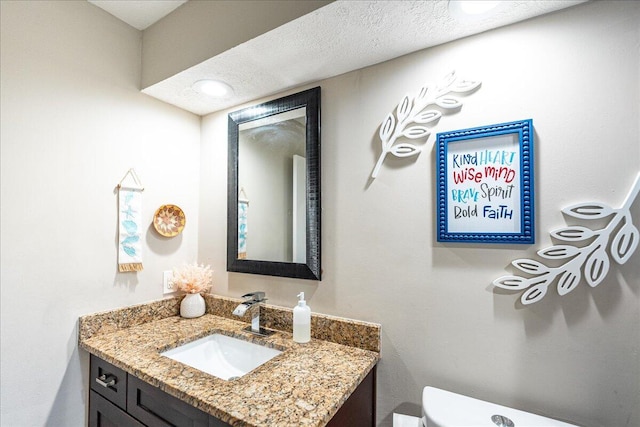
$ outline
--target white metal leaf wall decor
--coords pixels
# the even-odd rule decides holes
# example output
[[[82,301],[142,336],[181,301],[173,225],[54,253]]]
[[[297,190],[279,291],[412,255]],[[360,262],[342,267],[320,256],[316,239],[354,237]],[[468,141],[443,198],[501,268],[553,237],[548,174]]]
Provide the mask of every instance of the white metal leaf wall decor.
[[[462,106],[461,100],[450,93],[469,93],[481,85],[481,81],[459,79],[453,70],[438,83],[434,85],[430,84],[424,85],[415,96],[405,95],[398,105],[394,112],[389,113],[380,126],[379,136],[382,144],[382,151],[372,173],[371,177],[375,179],[388,153],[400,158],[418,155],[421,149],[415,145],[407,142],[396,143],[399,138],[414,140],[429,137],[431,130],[438,122],[442,115],[442,111],[454,111]]]
[[[583,279],[591,287],[597,287],[607,275],[610,265],[610,258],[621,265],[628,261],[638,247],[640,236],[638,229],[633,223],[630,208],[640,191],[640,172],[621,207],[616,209],[602,203],[590,202],[573,205],[563,209],[562,213],[579,220],[605,220],[610,217],[606,226],[598,230],[581,226],[570,226],[549,232],[551,236],[562,243],[537,251],[538,256],[548,260],[559,261],[563,264],[554,268],[533,259],[516,259],[511,263],[514,267],[532,277],[523,277],[516,275],[503,276],[493,281],[494,286],[513,291],[524,291],[521,296],[521,301],[525,306],[540,301],[546,294],[549,286],[557,279],[557,292],[563,296],[575,289]]]

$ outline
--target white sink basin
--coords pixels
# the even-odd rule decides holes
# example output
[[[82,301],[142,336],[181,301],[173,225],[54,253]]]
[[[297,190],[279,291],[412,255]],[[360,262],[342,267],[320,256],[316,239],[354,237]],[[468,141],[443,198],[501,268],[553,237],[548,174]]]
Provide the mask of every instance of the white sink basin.
[[[281,351],[239,339],[220,334],[214,334],[161,353],[162,355],[225,380],[235,379],[244,375],[282,353]]]

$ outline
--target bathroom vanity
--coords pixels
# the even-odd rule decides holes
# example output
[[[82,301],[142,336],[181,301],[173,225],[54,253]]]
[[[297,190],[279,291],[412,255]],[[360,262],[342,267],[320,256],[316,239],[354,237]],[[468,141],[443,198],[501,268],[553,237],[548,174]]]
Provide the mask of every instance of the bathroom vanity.
[[[246,319],[236,320],[228,317],[240,300],[206,295],[208,313],[198,319],[185,319],[177,316],[180,297],[93,315],[80,318],[79,345],[90,353],[89,426],[106,426],[234,426],[375,426],[375,366],[379,359],[379,325],[314,314],[311,343],[301,344],[293,342],[290,330],[291,310],[272,306],[261,307],[264,326],[278,332],[267,337],[260,337],[243,330],[247,325]],[[219,333],[276,349],[282,353],[250,372],[236,379],[224,380],[164,356],[159,353],[215,333]]]
[[[175,398],[159,389],[146,383],[111,364],[91,354],[90,371],[89,426],[94,427],[116,426],[127,427],[183,425],[189,425],[201,427],[226,426],[227,424],[180,400]]]

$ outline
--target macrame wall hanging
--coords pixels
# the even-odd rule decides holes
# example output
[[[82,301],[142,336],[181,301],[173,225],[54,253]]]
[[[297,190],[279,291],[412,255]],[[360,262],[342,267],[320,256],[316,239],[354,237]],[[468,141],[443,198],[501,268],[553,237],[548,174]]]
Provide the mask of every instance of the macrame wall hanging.
[[[405,142],[396,143],[399,138],[410,139],[428,138],[433,128],[437,125],[442,115],[441,109],[445,112],[452,112],[461,108],[462,102],[450,93],[470,93],[481,85],[480,81],[459,79],[454,70],[436,84],[425,84],[415,96],[405,95],[396,108],[395,113],[390,112],[380,126],[379,136],[381,141],[382,151],[370,177],[375,180],[388,153],[401,158],[415,156],[421,152],[421,148],[413,144]]]
[[[640,172],[620,208],[614,208],[602,203],[590,202],[573,205],[561,210],[565,215],[586,223],[596,220],[600,223],[607,221],[603,228],[589,227],[577,225],[563,228],[550,232],[551,236],[561,243],[548,247],[537,252],[539,256],[549,261],[549,264],[561,264],[555,267],[532,259],[517,259],[512,262],[513,266],[530,277],[523,277],[519,275],[507,275],[494,280],[493,284],[499,288],[515,291],[524,291],[520,298],[523,305],[533,304],[544,298],[550,285],[557,281],[557,291],[562,297],[577,287],[583,279],[591,287],[597,287],[605,278],[610,268],[610,257],[619,265],[625,264],[637,249],[640,238],[638,228],[634,225],[630,210],[640,191]]]
[[[135,272],[143,270],[142,259],[142,234],[143,228],[141,220],[142,210],[142,193],[144,189],[134,169],[129,169],[118,185],[118,268],[120,272]]]
[[[247,196],[243,187],[242,187],[240,191],[238,202],[238,259],[247,259],[247,244],[248,222],[248,213],[249,201]]]

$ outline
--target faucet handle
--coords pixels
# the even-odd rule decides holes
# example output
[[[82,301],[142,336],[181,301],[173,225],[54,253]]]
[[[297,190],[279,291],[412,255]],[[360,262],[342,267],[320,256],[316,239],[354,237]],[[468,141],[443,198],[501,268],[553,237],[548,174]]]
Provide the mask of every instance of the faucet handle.
[[[265,292],[261,291],[257,291],[257,292],[248,293],[242,296],[242,298],[249,299],[247,300],[258,302],[267,301]]]

